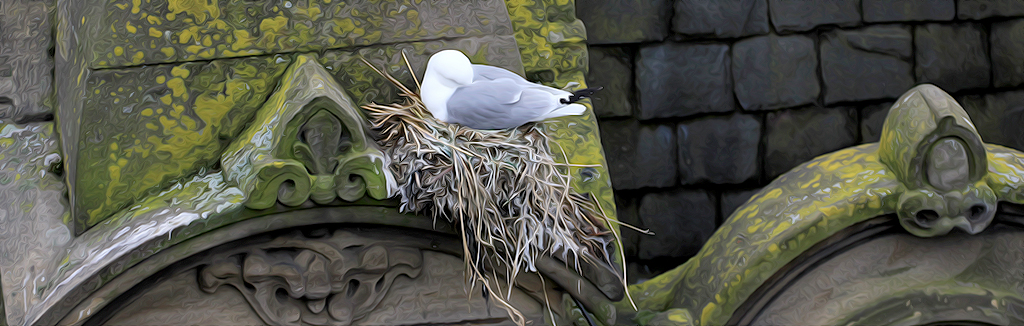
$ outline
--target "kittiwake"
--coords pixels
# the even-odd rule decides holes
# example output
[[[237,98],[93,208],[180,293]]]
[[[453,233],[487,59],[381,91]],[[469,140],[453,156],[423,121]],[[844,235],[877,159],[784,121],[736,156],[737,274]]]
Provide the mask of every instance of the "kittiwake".
[[[421,86],[420,97],[427,109],[436,119],[449,123],[455,123],[475,129],[488,130],[513,128],[528,123],[556,117],[583,114],[587,108],[575,102],[592,95],[598,88],[589,88],[573,92],[566,91],[530,82],[517,74],[503,68],[477,64],[472,64],[465,54],[457,50],[444,50],[430,56]]]

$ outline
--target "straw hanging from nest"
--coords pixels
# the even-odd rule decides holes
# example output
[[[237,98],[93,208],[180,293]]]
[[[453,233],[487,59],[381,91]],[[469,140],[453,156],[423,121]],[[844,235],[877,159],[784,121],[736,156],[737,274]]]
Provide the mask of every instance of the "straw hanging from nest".
[[[462,236],[468,277],[483,282],[485,291],[496,291],[506,294],[506,298],[497,297],[517,323],[522,324],[523,316],[506,302],[512,289],[502,291],[490,285],[483,273],[485,263],[491,259],[504,270],[509,288],[521,270],[536,272],[535,260],[544,255],[559,254],[564,262],[578,266],[580,258],[598,257],[610,263],[609,240],[605,236],[607,219],[595,207],[588,197],[575,193],[571,187],[567,164],[560,164],[553,159],[542,128],[532,123],[513,129],[492,131],[478,130],[436,120],[428,113],[418,95],[391,76],[373,68],[400,89],[404,103],[385,105],[372,103],[364,107],[379,134],[378,142],[392,158],[390,168],[398,180],[398,195],[401,201],[400,210],[406,212],[428,213],[435,218],[442,217],[455,224]]]

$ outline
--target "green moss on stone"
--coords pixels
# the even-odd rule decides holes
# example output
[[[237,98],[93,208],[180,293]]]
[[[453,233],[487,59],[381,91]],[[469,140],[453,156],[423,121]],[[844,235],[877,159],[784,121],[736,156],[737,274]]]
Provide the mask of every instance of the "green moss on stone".
[[[118,67],[281,53],[316,51],[385,43],[395,43],[429,39],[508,34],[507,19],[501,2],[496,0],[439,2],[406,0],[400,1],[383,1],[299,0],[259,2],[233,0],[89,0],[89,5],[107,9],[104,16],[87,18],[87,33],[92,36],[87,49],[90,68]],[[488,19],[469,19],[457,16],[459,12],[471,12],[475,16],[481,13]],[[458,13],[448,9],[459,7]]]
[[[138,200],[162,190],[179,179],[191,176],[200,169],[213,167],[226,143],[238,135],[277,84],[278,79],[291,60],[284,56],[267,56],[138,68],[103,70],[93,73],[87,83],[81,128],[82,138],[79,143],[77,202],[79,215],[75,219],[86,228]]]

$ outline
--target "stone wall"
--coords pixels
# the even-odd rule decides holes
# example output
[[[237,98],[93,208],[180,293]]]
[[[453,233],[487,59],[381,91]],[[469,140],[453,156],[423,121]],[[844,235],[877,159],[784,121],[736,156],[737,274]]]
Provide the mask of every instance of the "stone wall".
[[[1024,0],[577,0],[577,14],[587,25],[590,48],[590,85],[606,87],[594,101],[622,220],[656,232],[653,237],[625,231],[626,253],[632,280],[641,279],[676,266],[697,252],[716,227],[761,187],[789,169],[816,156],[853,145],[877,141],[887,109],[898,96],[918,83],[934,83],[955,96],[965,107],[985,141],[1024,150]]]

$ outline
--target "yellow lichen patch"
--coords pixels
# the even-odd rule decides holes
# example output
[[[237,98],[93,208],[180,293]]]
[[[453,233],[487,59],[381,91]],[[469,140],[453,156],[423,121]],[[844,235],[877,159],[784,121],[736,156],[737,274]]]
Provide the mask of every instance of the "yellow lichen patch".
[[[149,36],[154,37],[158,37],[162,36],[162,33],[158,30],[156,28],[150,27],[148,31],[149,32]]]
[[[175,14],[185,13],[193,17],[198,24],[206,23],[209,18],[219,18],[220,14],[219,1],[213,0],[173,0],[168,2],[168,8]]]
[[[274,17],[268,18],[262,20],[259,26],[260,31],[269,35],[273,35],[273,33],[278,33],[285,29],[289,19],[284,16],[278,16]]]
[[[183,67],[179,66],[176,66],[171,69],[171,75],[175,77],[188,78],[190,74],[189,70]]]
[[[234,51],[238,51],[251,46],[256,39],[257,38],[252,37],[247,30],[235,30],[233,33],[234,41],[231,45],[231,49]]]
[[[144,57],[144,52],[140,51],[139,51],[135,53],[132,58],[134,60],[132,61],[135,65],[136,64],[142,63],[142,61]]]
[[[191,44],[196,40],[200,39],[200,28],[197,26],[191,26],[178,31],[178,44]]]
[[[179,97],[183,98],[187,97],[187,94],[184,79],[180,78],[173,78],[168,81],[166,85],[171,90],[174,97]]]

